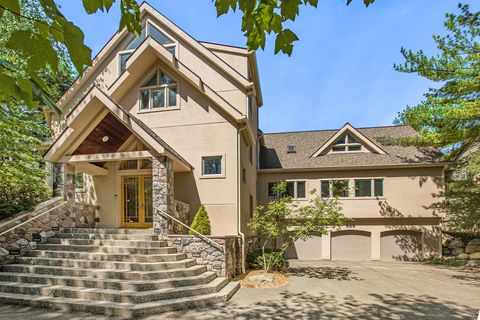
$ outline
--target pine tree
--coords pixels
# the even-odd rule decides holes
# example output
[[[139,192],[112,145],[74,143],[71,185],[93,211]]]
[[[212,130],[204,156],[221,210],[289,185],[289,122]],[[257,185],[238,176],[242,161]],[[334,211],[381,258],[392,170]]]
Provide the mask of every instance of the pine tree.
[[[209,235],[211,234],[211,230],[210,221],[206,210],[203,204],[199,207],[199,208],[196,214],[192,223],[191,228],[203,235]],[[190,231],[191,236],[196,234],[192,231]]]

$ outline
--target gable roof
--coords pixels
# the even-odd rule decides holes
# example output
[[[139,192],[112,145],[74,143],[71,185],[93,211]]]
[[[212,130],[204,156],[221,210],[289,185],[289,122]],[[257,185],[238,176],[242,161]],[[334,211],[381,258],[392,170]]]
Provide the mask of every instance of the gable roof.
[[[73,134],[74,130],[70,127],[78,117],[86,112],[91,111],[88,107],[96,102],[100,102],[103,106],[134,134],[143,142],[158,153],[172,157],[189,169],[193,168],[187,161],[138,118],[135,117],[113,101],[110,97],[97,87],[93,86],[84,96],[80,102],[72,109],[65,119],[67,126],[61,134],[56,139],[47,151],[44,157],[46,161],[54,162],[63,157],[65,151],[73,140],[77,139]],[[92,112],[90,112],[92,117],[96,115]]]
[[[242,75],[232,67],[195,39],[147,3],[144,1],[139,7],[141,19],[148,13],[159,21],[173,33],[175,34],[199,53],[209,59],[217,67],[224,72],[233,80],[246,89],[252,88],[254,84]],[[57,102],[57,106],[62,106],[70,100],[81,85],[85,83],[95,72],[94,72],[105,60],[108,56],[120,43],[129,33],[126,28],[116,32],[109,40],[92,60],[92,65],[86,68],[82,77],[78,77]]]
[[[381,148],[374,142],[369,139],[364,135],[348,123],[347,123],[340,129],[329,139],[311,156],[313,157],[317,157],[319,156],[345,133],[350,133],[354,135],[358,140],[361,144],[370,149],[375,153],[380,154],[385,154],[385,151]]]
[[[108,94],[117,101],[120,97],[116,96],[122,87],[128,87],[136,81],[139,75],[143,75],[149,65],[145,63],[149,59],[153,61],[160,60],[168,66],[179,75],[204,94],[237,122],[241,123],[245,121],[245,116],[237,109],[222,97],[214,90],[204,83],[202,79],[181,62],[175,58],[175,56],[163,46],[153,39],[152,37],[148,36],[126,61],[126,69],[112,84],[108,89]],[[144,69],[134,68],[137,62],[144,66]],[[137,74],[136,78],[132,75],[133,72]]]
[[[328,154],[312,157],[312,153],[317,150],[334,136],[339,130],[327,130],[263,134],[264,144],[261,148],[260,163],[260,169],[313,169],[336,168],[353,168],[393,166],[436,165],[440,165],[437,161],[440,156],[439,152],[432,148],[419,148],[411,146],[406,147],[398,145],[387,145],[381,143],[382,138],[388,137],[395,138],[414,136],[419,134],[409,126],[389,126],[385,127],[357,128],[358,132],[384,150],[384,154],[372,153],[350,153]],[[296,146],[296,153],[287,153],[287,146]]]

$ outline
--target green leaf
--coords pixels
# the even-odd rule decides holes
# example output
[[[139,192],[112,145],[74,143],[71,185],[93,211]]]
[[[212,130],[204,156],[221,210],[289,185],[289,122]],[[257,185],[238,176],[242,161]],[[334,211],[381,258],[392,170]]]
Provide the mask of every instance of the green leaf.
[[[298,38],[295,33],[294,33],[289,29],[284,29],[278,34],[277,35],[275,43],[275,54],[281,51],[286,54],[290,56],[292,54],[293,48],[293,42],[298,40]]]
[[[296,16],[298,15],[300,3],[301,0],[282,0],[280,4],[281,13],[282,17],[286,20],[295,20]]]
[[[141,31],[140,14],[138,3],[134,0],[121,0],[121,4],[120,6],[121,12],[120,29],[126,27],[128,31],[135,33],[137,35],[139,35]]]
[[[84,35],[82,31],[72,23],[67,20],[63,27],[63,31],[64,41],[66,48],[67,48],[73,64],[81,76],[83,73],[85,66],[90,65],[91,61],[91,49],[87,47],[84,43]]]

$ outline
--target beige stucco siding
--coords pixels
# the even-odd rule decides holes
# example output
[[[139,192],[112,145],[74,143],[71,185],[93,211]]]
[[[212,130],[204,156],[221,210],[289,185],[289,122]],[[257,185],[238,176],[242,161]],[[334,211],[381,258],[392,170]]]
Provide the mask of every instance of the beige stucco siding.
[[[340,198],[344,213],[349,217],[355,218],[378,217],[430,217],[438,215],[435,211],[426,207],[439,200],[433,196],[439,193],[442,187],[442,168],[412,168],[408,169],[389,169],[329,171],[303,172],[259,173],[257,194],[260,203],[267,204],[267,185],[269,181],[290,180],[296,180],[307,181],[307,192],[316,189],[317,193],[320,192],[320,181],[324,179],[349,179],[350,196],[346,198]],[[354,197],[354,179],[359,179],[378,178],[384,179],[384,197],[358,198]],[[314,195],[308,195],[307,200],[299,201],[299,205],[305,202]]]

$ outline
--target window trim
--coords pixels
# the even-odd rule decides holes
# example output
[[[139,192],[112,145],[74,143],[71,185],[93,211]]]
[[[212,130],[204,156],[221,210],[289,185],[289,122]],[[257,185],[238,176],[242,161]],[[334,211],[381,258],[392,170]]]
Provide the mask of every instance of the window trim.
[[[331,178],[327,179],[320,179],[319,183],[320,197],[323,198],[332,198],[334,197],[333,192],[333,182],[336,181],[345,181],[347,182],[348,194],[347,196],[340,196],[337,198],[342,199],[346,199],[351,198],[351,194],[350,190],[351,184],[350,182],[351,178]],[[323,197],[322,194],[322,182],[329,182],[329,196],[327,197]]]
[[[159,112],[178,110],[182,107],[180,107],[181,102],[180,95],[180,81],[174,77],[170,76],[170,74],[165,72],[160,68],[156,68],[154,72],[149,73],[146,77],[142,78],[142,83],[151,79],[155,73],[157,76],[157,82],[161,81],[159,78],[161,73],[165,74],[172,79],[176,83],[172,84],[168,84],[149,86],[140,86],[138,89],[138,96],[137,100],[138,108],[138,113],[140,114],[144,113]],[[157,89],[163,89],[165,94],[164,99],[164,107],[153,108],[153,96],[152,92]],[[176,106],[168,106],[169,99],[168,90],[171,87],[176,87]],[[143,90],[148,90],[149,94],[148,103],[148,108],[144,109],[141,108],[141,95]]]
[[[205,154],[201,156],[200,163],[201,172],[200,179],[214,179],[225,178],[226,176],[226,154],[224,153],[212,153],[210,154]],[[221,173],[219,174],[204,174],[204,165],[203,167],[204,162],[203,162],[205,158],[214,158],[216,157],[220,157],[221,159]]]
[[[348,180],[349,190],[349,197],[338,197],[339,199],[344,200],[369,200],[382,199],[386,199],[385,192],[385,185],[386,177],[382,176],[375,177],[369,176],[364,177],[354,177],[342,178],[338,177],[332,178],[323,178],[319,180],[319,184],[320,196],[325,199],[328,197],[322,197],[321,193],[321,189],[322,181],[329,181],[329,192],[330,194],[328,198],[333,198],[332,187],[332,182],[335,180]],[[363,197],[357,197],[355,191],[355,180],[371,180],[371,185],[372,195]],[[374,181],[376,180],[381,180],[383,183],[383,196],[375,196],[375,190]],[[353,184],[353,192],[351,192],[352,188]]]
[[[85,190],[85,173],[80,171],[75,171],[74,182],[75,188],[75,192],[84,192]],[[77,187],[77,175],[78,175],[81,174],[82,176],[82,185],[81,187]]]

